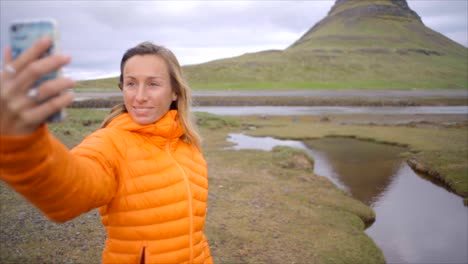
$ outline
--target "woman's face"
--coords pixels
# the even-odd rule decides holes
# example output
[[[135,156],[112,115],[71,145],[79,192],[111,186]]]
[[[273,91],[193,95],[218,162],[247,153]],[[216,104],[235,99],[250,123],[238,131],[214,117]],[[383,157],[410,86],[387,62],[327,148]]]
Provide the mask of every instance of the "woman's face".
[[[177,100],[177,96],[171,86],[171,82],[168,68],[165,61],[160,56],[154,55],[135,55],[127,60],[124,66],[123,73],[123,81],[122,86],[124,101],[127,110],[135,122],[141,125],[145,125],[153,123],[157,121],[167,113],[170,107],[172,101]]]

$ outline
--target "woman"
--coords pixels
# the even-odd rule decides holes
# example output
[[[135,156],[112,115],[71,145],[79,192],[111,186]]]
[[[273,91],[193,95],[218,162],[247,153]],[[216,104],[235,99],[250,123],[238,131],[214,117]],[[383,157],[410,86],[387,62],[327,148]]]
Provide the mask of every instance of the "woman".
[[[107,238],[103,256],[103,263],[212,263],[208,245],[203,230],[206,213],[207,191],[208,184],[206,163],[200,151],[200,139],[189,117],[190,91],[182,76],[180,67],[175,56],[168,49],[146,42],[128,50],[122,58],[119,86],[123,93],[124,105],[115,107],[103,123],[103,127],[84,139],[82,143],[70,151],[49,133],[44,122],[50,115],[71,103],[73,96],[65,91],[75,84],[67,78],[60,78],[43,83],[35,93],[27,92],[36,79],[69,63],[70,57],[58,55],[37,59],[51,44],[49,39],[42,39],[14,61],[8,48],[5,53],[5,64],[0,76],[1,89],[0,156],[0,177],[40,209],[53,221],[64,222],[92,209],[98,207],[107,232]],[[56,96],[46,102],[42,99]]]

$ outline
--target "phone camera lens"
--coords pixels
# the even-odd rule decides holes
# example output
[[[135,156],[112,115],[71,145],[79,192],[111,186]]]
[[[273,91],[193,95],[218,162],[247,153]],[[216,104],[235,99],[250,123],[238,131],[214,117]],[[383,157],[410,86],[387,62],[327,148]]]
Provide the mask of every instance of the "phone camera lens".
[[[12,31],[15,32],[17,31],[17,26],[15,25],[14,24],[11,28]]]

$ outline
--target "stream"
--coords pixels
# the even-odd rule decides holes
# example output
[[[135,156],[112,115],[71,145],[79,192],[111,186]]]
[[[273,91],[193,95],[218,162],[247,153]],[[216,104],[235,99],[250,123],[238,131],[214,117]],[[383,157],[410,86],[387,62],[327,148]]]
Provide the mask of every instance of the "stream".
[[[228,141],[236,144],[230,149],[257,149],[269,151],[276,146],[287,146],[302,149],[312,156],[315,162],[314,169],[315,174],[327,177],[340,188],[348,192],[355,198],[372,207],[376,214],[376,221],[365,231],[383,252],[387,263],[468,263],[468,207],[464,206],[461,198],[447,190],[437,183],[415,173],[406,163],[400,154],[406,151],[405,148],[346,138],[325,138],[305,141],[281,140],[270,137],[253,137],[242,134],[229,134]]]

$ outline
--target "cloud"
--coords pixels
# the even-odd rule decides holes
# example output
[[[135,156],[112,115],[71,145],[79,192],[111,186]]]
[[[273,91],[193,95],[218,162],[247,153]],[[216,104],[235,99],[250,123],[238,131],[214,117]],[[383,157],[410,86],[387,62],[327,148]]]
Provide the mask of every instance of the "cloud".
[[[419,0],[409,0],[408,2],[409,6],[419,14],[424,24],[430,28],[438,32],[467,47],[468,47],[468,39],[467,35],[468,29],[468,1],[464,0],[447,0],[443,1]]]
[[[8,42],[7,26],[12,20],[34,17],[53,17],[59,22],[61,33],[61,46],[63,51],[72,55],[73,61],[69,68],[76,69],[87,67],[83,72],[90,71],[99,72],[103,70],[114,71],[118,66],[120,58],[126,49],[142,41],[149,40],[168,47],[174,51],[183,65],[205,62],[210,60],[240,55],[245,53],[271,49],[284,49],[299,38],[318,21],[327,15],[335,1],[19,1],[1,0],[0,5],[0,44],[3,48]],[[461,0],[428,1],[424,0],[408,0],[409,6],[419,14],[426,25],[468,47],[467,33],[467,1]]]

